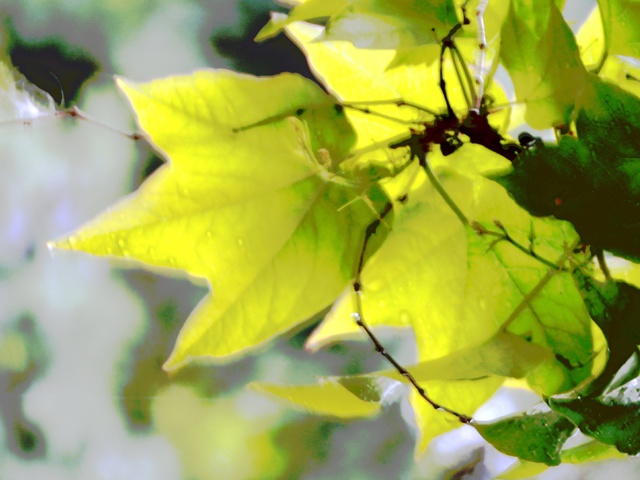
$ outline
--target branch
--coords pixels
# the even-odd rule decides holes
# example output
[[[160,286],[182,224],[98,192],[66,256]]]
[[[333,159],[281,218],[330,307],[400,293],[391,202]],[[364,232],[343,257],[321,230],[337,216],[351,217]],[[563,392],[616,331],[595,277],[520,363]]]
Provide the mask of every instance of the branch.
[[[475,79],[478,89],[475,101],[474,109],[479,112],[481,108],[484,95],[484,67],[486,52],[486,35],[484,21],[484,14],[488,4],[488,0],[480,0],[476,9],[476,23],[478,31],[478,45],[479,49],[477,71]]]
[[[88,115],[75,106],[74,106],[67,109],[56,112],[56,116],[83,120],[96,125],[119,135],[121,135],[134,141],[140,140],[144,138],[142,134],[138,132],[134,132],[130,133],[116,128]]]
[[[390,201],[385,206],[378,217],[366,228],[355,277],[352,284],[356,300],[356,312],[351,314],[358,326],[364,330],[374,346],[375,350],[383,356],[397,371],[402,376],[408,380],[408,381],[423,399],[429,403],[434,409],[448,413],[456,417],[458,421],[464,424],[469,424],[474,420],[470,417],[459,413],[443,406],[431,399],[424,388],[420,385],[409,371],[397,362],[393,356],[388,352],[380,341],[370,328],[364,318],[361,296],[362,294],[362,282],[361,277],[364,266],[364,261],[369,241],[376,232],[379,226],[384,223],[384,218],[393,211],[393,205]]]

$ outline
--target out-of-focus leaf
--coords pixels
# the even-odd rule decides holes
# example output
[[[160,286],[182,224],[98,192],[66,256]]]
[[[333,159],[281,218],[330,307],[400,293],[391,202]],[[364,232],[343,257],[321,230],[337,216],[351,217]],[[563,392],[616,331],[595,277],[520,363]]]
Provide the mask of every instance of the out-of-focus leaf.
[[[55,113],[55,103],[50,95],[29,82],[20,76],[16,71],[12,71],[9,66],[0,61],[0,121],[19,119],[27,121],[43,116],[52,115]]]
[[[600,10],[596,6],[587,20],[583,24],[576,36],[576,40],[580,48],[581,56],[583,62],[589,71],[599,68],[598,76],[603,79],[607,79],[619,87],[635,95],[640,97],[640,66],[631,57],[611,54],[605,56],[605,40]],[[613,38],[616,42],[618,37],[627,35],[633,31],[624,29],[615,31]],[[634,21],[629,18],[624,21]]]
[[[480,434],[496,448],[506,454],[515,456],[526,461],[541,463],[552,466],[560,464],[562,446],[575,430],[575,426],[565,417],[553,411],[546,404],[542,403],[524,413],[489,423],[475,422],[473,425]]]
[[[627,125],[621,116],[625,109],[616,108],[616,117],[600,120],[602,110],[592,109],[588,114],[585,107],[579,115],[579,139],[566,135],[562,136],[558,145],[546,145],[541,142],[521,153],[513,163],[513,171],[496,180],[504,186],[515,200],[535,216],[551,216],[570,221],[575,227],[583,242],[590,245],[596,250],[605,249],[617,255],[636,261],[640,259],[640,156],[640,150],[633,146],[635,141],[624,141],[613,130],[616,124]],[[604,132],[611,132],[610,137],[620,139],[614,145],[604,138]],[[630,127],[625,131],[637,138],[636,127]],[[600,132],[594,133],[599,122],[603,127]],[[599,138],[606,147],[596,145]]]
[[[605,48],[605,42],[603,28],[599,9],[596,5],[589,16],[582,25],[576,36],[576,42],[579,48],[582,61],[588,71],[592,71],[602,62]]]
[[[586,80],[587,72],[582,64],[574,36],[563,18],[561,13],[553,0],[523,0],[511,2],[509,13],[502,27],[500,57],[514,84],[517,100],[526,104],[525,120],[534,128],[543,129],[553,126],[569,125],[577,96],[582,89]]]
[[[331,378],[324,378],[314,385],[279,385],[257,382],[250,384],[249,388],[263,393],[267,393],[285,400],[294,406],[310,413],[333,416],[341,418],[351,418],[372,416],[379,411],[386,391],[393,388],[397,382],[379,377],[369,377],[358,384],[354,382],[350,383],[348,388],[337,379]]]
[[[239,401],[237,395],[213,399],[200,397],[189,387],[176,383],[162,390],[151,399],[154,432],[169,442],[182,462],[180,473],[158,475],[194,479],[210,478],[213,470],[217,478],[275,478],[282,477],[288,459],[274,438],[272,432],[279,420],[277,411],[248,413],[245,402]],[[136,478],[145,476],[141,472]]]
[[[640,380],[636,378],[624,385],[606,394],[596,398],[568,396],[558,396],[550,397],[548,401],[550,406],[556,411],[570,419],[585,434],[592,437],[602,443],[615,446],[620,452],[632,455],[640,454]]]

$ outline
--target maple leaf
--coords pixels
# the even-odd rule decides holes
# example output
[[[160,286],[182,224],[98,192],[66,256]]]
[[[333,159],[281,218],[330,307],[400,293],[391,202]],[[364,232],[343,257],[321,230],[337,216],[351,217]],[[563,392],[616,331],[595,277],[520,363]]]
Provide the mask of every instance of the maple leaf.
[[[190,76],[168,78],[141,85],[120,79],[118,83],[137,113],[139,124],[151,143],[169,160],[134,193],[71,235],[52,244],[58,248],[80,250],[94,254],[134,259],[150,266],[179,269],[207,282],[211,291],[187,321],[164,368],[176,368],[190,358],[204,356],[220,359],[241,353],[294,326],[331,303],[352,277],[363,230],[377,215],[368,203],[354,200],[360,192],[350,184],[334,182],[312,154],[313,139],[308,132],[323,132],[323,146],[329,138],[340,139],[336,145],[352,142],[351,129],[345,129],[340,110],[314,83],[292,73],[263,79],[222,70],[202,70]],[[383,192],[373,186],[368,197],[383,204],[386,200]]]

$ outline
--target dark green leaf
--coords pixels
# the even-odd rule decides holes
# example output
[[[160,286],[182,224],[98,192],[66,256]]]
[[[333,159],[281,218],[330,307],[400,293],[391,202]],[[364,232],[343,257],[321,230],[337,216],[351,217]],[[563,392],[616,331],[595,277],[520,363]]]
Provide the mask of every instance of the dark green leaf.
[[[586,434],[607,445],[613,445],[621,452],[633,455],[640,453],[640,379],[636,378],[630,382],[600,397],[595,398],[558,396],[549,398],[549,405],[556,411],[566,416]]]
[[[604,249],[633,261],[640,261],[640,158],[621,158],[622,147],[610,146],[608,150],[602,151],[602,156],[597,155],[600,150],[594,147],[598,140],[592,141],[587,132],[578,139],[568,135],[562,136],[558,145],[547,145],[540,142],[523,152],[513,161],[513,171],[496,180],[505,187],[514,200],[534,216],[552,216],[572,222],[584,243],[592,245],[595,251]],[[581,117],[582,125],[587,124],[586,113]],[[611,132],[612,128],[603,126],[604,131]],[[602,137],[605,133],[600,132],[597,136]],[[622,138],[615,143],[622,144]]]
[[[523,460],[554,465],[558,465],[561,461],[560,453],[562,446],[575,429],[574,425],[563,416],[553,411],[545,403],[541,403],[526,412],[490,423],[482,423],[478,422],[474,424],[477,431],[496,448],[502,452],[519,458]]]
[[[574,221],[582,216],[590,216],[590,212],[583,211],[591,197],[590,182],[590,169],[596,163],[586,146],[573,137],[563,136],[558,145],[543,144],[542,142],[522,152],[513,162],[513,170],[505,176],[495,179],[505,187],[514,200],[534,216],[546,216],[553,215],[557,218]]]
[[[576,269],[574,276],[584,299],[586,307],[595,323],[599,326],[607,341],[608,347],[608,359],[605,368],[594,382],[581,392],[584,396],[587,392],[592,396],[601,394],[621,368],[637,350],[636,346],[640,341],[640,291],[635,287],[624,282],[611,280],[604,282],[599,282]]]

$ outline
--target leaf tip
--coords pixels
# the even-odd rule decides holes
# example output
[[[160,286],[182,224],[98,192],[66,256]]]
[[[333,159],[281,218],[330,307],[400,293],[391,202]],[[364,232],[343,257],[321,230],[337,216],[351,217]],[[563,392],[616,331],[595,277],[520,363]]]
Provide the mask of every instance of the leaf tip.
[[[165,362],[162,367],[163,370],[168,373],[173,373],[179,369],[185,364],[186,364],[187,360],[183,355],[177,355],[174,351],[170,356]]]
[[[77,242],[73,236],[67,236],[65,237],[61,237],[57,239],[48,241],[46,244],[46,246],[49,251],[56,250],[74,250],[76,249],[74,245]]]
[[[115,83],[118,89],[128,98],[130,98],[132,92],[139,88],[137,83],[130,80],[124,77],[115,75],[114,77]]]

